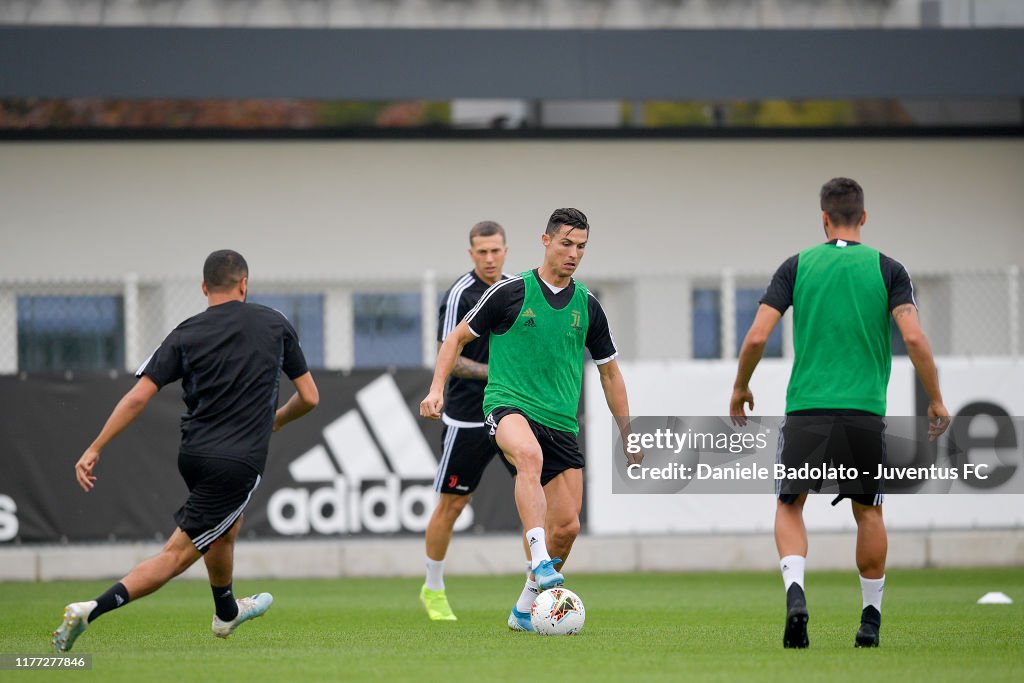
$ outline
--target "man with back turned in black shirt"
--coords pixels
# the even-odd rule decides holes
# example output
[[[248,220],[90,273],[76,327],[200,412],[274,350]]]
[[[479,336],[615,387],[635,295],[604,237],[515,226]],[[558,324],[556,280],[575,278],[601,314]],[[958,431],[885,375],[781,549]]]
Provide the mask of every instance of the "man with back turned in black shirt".
[[[267,592],[236,600],[232,592],[234,542],[242,524],[242,514],[264,471],[271,433],[315,408],[320,398],[292,326],[282,314],[265,306],[245,303],[248,285],[248,267],[243,257],[235,251],[213,251],[204,264],[202,289],[208,300],[208,309],[177,326],[137,371],[138,383],[119,401],[96,439],[74,466],[79,485],[88,493],[96,483],[94,471],[103,448],[135,419],[163,386],[181,380],[186,411],[182,417],[178,468],[189,489],[189,497],[174,515],[177,527],[159,554],[142,562],[95,600],[67,604],[62,621],[52,637],[57,652],[67,652],[85,629],[101,615],[154,592],[202,557],[207,567],[215,604],[212,632],[225,639],[242,623],[265,613],[274,599]],[[279,375],[282,369],[298,391],[278,410]]]

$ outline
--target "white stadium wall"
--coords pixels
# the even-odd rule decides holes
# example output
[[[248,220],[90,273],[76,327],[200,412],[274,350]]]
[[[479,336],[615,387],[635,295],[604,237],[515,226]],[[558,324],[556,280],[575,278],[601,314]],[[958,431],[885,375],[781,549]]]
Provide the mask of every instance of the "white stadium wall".
[[[453,275],[467,267],[464,246],[469,225],[489,217],[510,229],[509,270],[532,267],[540,256],[538,240],[548,213],[558,206],[580,206],[594,226],[591,247],[580,275],[584,281],[698,270],[770,270],[796,250],[821,238],[816,191],[830,176],[849,175],[865,185],[869,215],[865,241],[907,262],[912,271],[1020,264],[1024,258],[1024,139],[811,139],[599,141],[402,141],[0,142],[0,199],[4,208],[0,278],[149,276],[197,276],[203,257],[214,248],[233,247],[248,256],[254,277],[404,277],[430,270]]]

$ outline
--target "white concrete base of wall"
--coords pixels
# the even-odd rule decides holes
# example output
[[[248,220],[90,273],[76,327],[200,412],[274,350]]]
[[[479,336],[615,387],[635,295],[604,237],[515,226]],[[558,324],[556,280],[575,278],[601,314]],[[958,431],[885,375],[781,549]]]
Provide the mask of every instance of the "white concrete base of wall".
[[[778,567],[773,537],[759,534],[626,537],[581,537],[574,548],[569,571],[577,573],[652,571],[772,570]],[[423,569],[423,543],[421,538],[381,539],[346,538],[339,540],[281,541],[240,541],[236,548],[235,576],[242,579],[271,578],[403,577],[421,576]],[[157,553],[161,546],[154,543],[51,546],[0,547],[0,581],[98,580],[120,578],[138,561]],[[896,532],[889,535],[889,568],[1024,566],[1024,529],[997,530]],[[525,568],[519,537],[503,536],[457,537],[450,548],[445,571],[450,575],[485,575],[519,573]],[[813,569],[853,569],[855,536],[851,533],[820,533],[811,535],[808,568]],[[206,579],[205,569],[200,561],[184,574],[185,578]]]

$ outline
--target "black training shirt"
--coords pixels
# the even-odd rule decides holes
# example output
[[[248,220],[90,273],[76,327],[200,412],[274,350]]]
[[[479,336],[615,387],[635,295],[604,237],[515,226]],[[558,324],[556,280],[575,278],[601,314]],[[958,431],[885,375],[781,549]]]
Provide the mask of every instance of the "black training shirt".
[[[446,293],[439,309],[437,342],[442,342],[477,303],[489,285],[478,277],[475,271],[471,271],[455,281]],[[445,399],[444,416],[452,420],[483,426],[484,418],[482,406],[486,381],[456,377],[452,375],[448,382]],[[485,334],[466,344],[461,352],[461,356],[478,363],[487,364],[489,356],[489,333]],[[509,277],[503,274],[502,279]]]
[[[159,388],[181,379],[186,410],[181,419],[181,453],[240,461],[263,473],[278,400],[279,376],[282,369],[290,380],[309,372],[294,328],[280,312],[262,305],[231,301],[211,308],[177,325],[135,375],[147,375]]]

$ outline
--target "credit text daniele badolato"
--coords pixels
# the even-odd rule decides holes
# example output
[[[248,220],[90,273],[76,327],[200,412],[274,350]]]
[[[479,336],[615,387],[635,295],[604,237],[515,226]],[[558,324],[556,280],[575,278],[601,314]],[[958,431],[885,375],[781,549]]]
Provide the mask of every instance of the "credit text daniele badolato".
[[[633,480],[833,480],[841,481],[861,479],[861,473],[859,469],[842,465],[837,466],[805,464],[799,467],[787,467],[779,462],[771,467],[760,465],[739,463],[716,465],[701,463],[692,466],[678,463],[656,467],[646,467],[641,464],[632,464],[627,467],[627,476]],[[911,467],[879,466],[872,475],[874,479],[895,481],[916,480],[932,480],[987,479],[986,470],[990,467],[982,463],[966,463],[958,467],[942,467],[934,465],[926,467]]]

